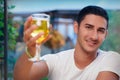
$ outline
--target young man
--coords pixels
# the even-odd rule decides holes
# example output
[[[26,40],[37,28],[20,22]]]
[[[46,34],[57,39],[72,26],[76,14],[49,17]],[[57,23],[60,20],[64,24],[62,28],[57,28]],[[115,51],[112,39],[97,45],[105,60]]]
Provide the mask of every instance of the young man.
[[[77,35],[77,42],[75,48],[76,49],[73,49],[65,51],[55,54],[51,54],[43,56],[44,61],[36,62],[32,62],[28,60],[29,58],[26,52],[19,58],[15,66],[14,71],[14,80],[39,80],[47,76],[49,80],[120,80],[120,56],[118,53],[111,51],[103,51],[99,49],[100,46],[105,39],[107,35],[108,25],[108,16],[106,12],[103,8],[96,6],[88,6],[84,8],[79,12],[77,19],[74,23],[74,30]],[[29,51],[30,55],[34,56],[35,50],[35,40],[43,34],[40,34],[37,36],[33,38],[30,37],[30,33],[37,27],[34,25],[29,25],[30,21],[31,23],[31,18],[30,16],[26,22],[25,21],[24,32],[24,41],[25,41],[28,48],[28,53]]]

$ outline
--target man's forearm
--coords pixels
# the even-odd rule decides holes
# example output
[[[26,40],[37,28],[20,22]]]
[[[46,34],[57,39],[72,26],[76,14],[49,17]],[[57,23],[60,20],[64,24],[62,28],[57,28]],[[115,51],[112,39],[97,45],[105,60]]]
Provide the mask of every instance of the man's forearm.
[[[14,80],[30,80],[29,77],[30,70],[32,65],[32,61],[31,63],[28,59],[29,58],[24,52],[17,61],[14,68]]]

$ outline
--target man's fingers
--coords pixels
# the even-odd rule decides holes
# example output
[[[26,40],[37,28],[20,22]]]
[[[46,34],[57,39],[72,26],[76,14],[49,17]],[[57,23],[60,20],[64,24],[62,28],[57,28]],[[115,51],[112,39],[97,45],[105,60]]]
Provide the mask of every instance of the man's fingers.
[[[33,37],[30,37],[32,38],[28,41],[26,43],[27,46],[31,46],[36,44],[36,40],[42,36],[43,35],[45,34],[41,32],[41,34],[40,32],[37,36]]]
[[[32,19],[31,15],[30,18],[29,16],[24,24],[24,31],[29,28],[31,24],[30,24],[32,20]]]
[[[32,25],[30,28],[25,31],[24,32],[24,37],[23,39],[26,43],[26,41],[30,41],[28,40],[32,37],[31,34],[33,31],[34,30],[38,28],[36,25]]]

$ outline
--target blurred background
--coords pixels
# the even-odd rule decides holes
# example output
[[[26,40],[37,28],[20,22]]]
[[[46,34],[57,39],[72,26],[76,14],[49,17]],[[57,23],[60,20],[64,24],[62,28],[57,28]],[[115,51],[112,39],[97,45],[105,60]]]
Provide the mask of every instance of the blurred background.
[[[42,46],[42,52],[41,54],[42,56],[46,54],[52,54],[56,53],[60,51],[74,48],[74,46],[76,42],[76,36],[73,30],[73,21],[75,20],[78,13],[83,7],[90,5],[95,5],[100,6],[106,9],[108,13],[110,19],[109,22],[109,34],[104,42],[100,48],[106,50],[112,50],[116,51],[120,53],[120,33],[119,35],[120,29],[120,0],[5,0],[0,0],[0,80],[13,80],[13,72],[14,66],[16,61],[23,52],[24,52],[25,48],[25,44],[23,41],[23,33],[24,23],[28,16],[29,16],[34,13],[45,13],[50,15],[51,17],[51,23],[53,26],[53,38],[47,42],[43,45]],[[7,2],[7,20],[8,18],[7,25],[7,31],[5,31],[4,20],[5,19],[4,14],[4,5],[5,1]],[[5,33],[8,34],[7,39],[7,44],[4,44],[5,40]],[[4,52],[5,48],[7,51],[7,53]],[[5,66],[6,63],[5,62],[7,59],[7,65]],[[3,46],[7,45],[7,47],[6,48]],[[7,54],[6,56],[4,55]]]

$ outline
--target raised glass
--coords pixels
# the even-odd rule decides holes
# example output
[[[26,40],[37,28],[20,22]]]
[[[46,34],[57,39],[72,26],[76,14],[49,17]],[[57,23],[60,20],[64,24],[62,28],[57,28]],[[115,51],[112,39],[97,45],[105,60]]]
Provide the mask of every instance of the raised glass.
[[[40,52],[41,51],[40,48],[41,50],[40,46],[42,45],[42,41],[45,40],[49,33],[50,20],[50,16],[46,14],[42,13],[40,14],[32,14],[32,20],[31,24],[34,25],[34,24],[38,26],[38,28],[31,33],[31,36],[34,37],[40,33],[44,33],[43,34],[37,41],[36,39],[36,53],[34,57],[29,60],[34,61],[40,61],[40,55],[41,57]]]

